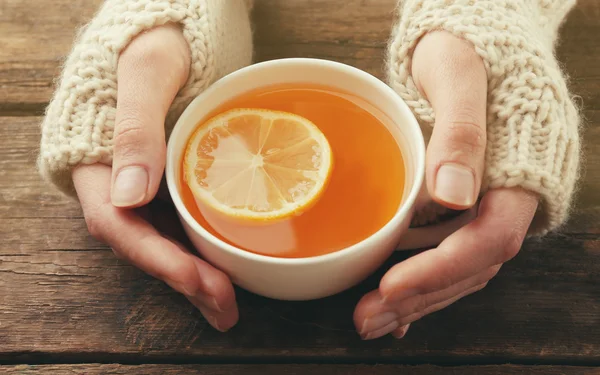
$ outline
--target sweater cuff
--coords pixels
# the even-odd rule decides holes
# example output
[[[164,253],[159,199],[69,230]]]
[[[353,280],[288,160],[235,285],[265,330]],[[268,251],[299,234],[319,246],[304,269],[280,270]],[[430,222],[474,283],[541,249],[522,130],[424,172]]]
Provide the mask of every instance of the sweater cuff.
[[[57,89],[47,109],[43,123],[38,168],[43,178],[54,184],[65,194],[74,196],[75,192],[71,176],[72,168],[79,164],[112,163],[113,134],[116,111],[117,87],[117,64],[120,53],[140,32],[169,23],[180,23],[191,52],[191,67],[188,81],[175,98],[166,119],[166,132],[168,136],[172,127],[189,102],[217,79],[250,63],[252,56],[251,32],[248,12],[252,2],[248,0],[223,1],[219,0],[107,0],[92,21],[81,30],[74,47],[64,65]]]
[[[565,79],[554,56],[554,44],[557,30],[566,14],[574,6],[575,0],[477,0],[432,1],[420,0],[404,0],[400,2],[400,18],[394,28],[388,52],[388,77],[390,85],[406,101],[420,121],[426,137],[430,136],[435,117],[431,104],[419,92],[410,74],[412,52],[422,36],[431,31],[444,30],[470,42],[484,61],[488,79],[487,133],[486,160],[482,186],[482,194],[489,189],[504,187],[521,187],[539,194],[540,200],[538,211],[530,228],[530,235],[540,235],[559,227],[567,218],[579,170],[579,114],[571,99]]]

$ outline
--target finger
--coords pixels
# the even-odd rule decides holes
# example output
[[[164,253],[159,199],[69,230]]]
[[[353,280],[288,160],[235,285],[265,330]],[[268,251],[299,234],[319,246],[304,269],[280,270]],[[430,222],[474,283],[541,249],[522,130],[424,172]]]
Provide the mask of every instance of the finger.
[[[190,302],[196,307],[197,307],[202,314],[210,325],[221,332],[225,332],[231,329],[237,322],[239,318],[239,314],[236,304],[229,309],[224,311],[218,311],[206,306],[203,301],[192,297],[187,297]]]
[[[362,339],[367,340],[381,337],[399,328],[400,326],[397,320],[397,315],[384,304],[383,298],[377,289],[368,293],[362,297],[354,311],[353,318],[355,326]]]
[[[420,319],[425,316],[442,309],[459,300],[484,288],[488,283],[484,283],[472,287],[450,298],[435,304],[429,306],[422,310],[405,317],[394,320],[382,326],[381,328],[361,334],[362,340],[371,340],[379,338],[391,333],[395,338],[402,338],[406,333],[410,324]],[[380,317],[388,316],[386,319],[394,315],[392,311],[381,315]]]
[[[476,286],[487,282],[497,274],[501,265],[490,267],[490,268],[476,275],[451,286],[443,290],[425,294],[421,294],[414,296],[392,303],[387,303],[382,297],[380,293],[370,293],[362,299],[357,305],[355,315],[355,322],[358,330],[364,335],[377,330],[388,324],[392,321],[396,321],[400,322],[403,318],[425,310],[432,306],[452,298]]]
[[[148,203],[155,195],[158,189],[164,168],[166,147],[165,142],[164,123],[167,112],[178,91],[187,79],[189,67],[189,51],[181,32],[176,26],[164,26],[152,30],[137,37],[124,51],[120,56],[117,73],[118,84],[116,120],[114,132],[112,202],[116,207],[136,207]]]
[[[481,290],[486,287],[487,283],[483,283],[466,290],[459,294],[449,299],[436,304],[432,305],[428,307],[424,310],[403,318],[399,320],[398,325],[405,325],[410,324],[424,317],[425,316],[435,312],[441,310],[463,298],[474,293]]]
[[[466,209],[476,202],[480,189],[485,158],[486,130],[487,75],[483,62],[470,43],[445,32],[435,32],[425,36],[416,47],[413,60],[413,74],[420,89],[430,102],[435,112],[435,126],[427,148],[426,179],[429,192],[433,199],[441,204],[453,209]]]
[[[497,275],[502,265],[496,265],[485,270],[476,275],[461,281],[445,289],[431,293],[421,294],[391,304],[394,311],[400,319],[428,309],[429,307],[440,303],[461,294],[465,291],[482,284],[486,283]]]
[[[514,187],[514,189],[500,189],[489,191],[483,198],[480,204],[478,218],[459,230],[446,239],[435,249],[423,252],[391,268],[382,279],[379,289],[384,297],[390,301],[396,301],[420,294],[425,294],[445,289],[490,267],[508,261],[518,253],[537,207],[537,198],[529,192]]]
[[[411,228],[402,236],[401,242],[397,245],[397,250],[420,249],[436,246],[453,233],[462,227],[466,225],[476,218],[477,214],[478,205],[475,206],[454,218],[437,224],[423,227]]]
[[[211,310],[214,322],[218,322],[218,329],[227,329],[234,324],[233,318],[237,319],[237,311],[233,286],[226,275],[163,237],[148,223],[143,220],[133,211],[116,208],[110,202],[109,192],[111,172],[109,167],[101,165],[94,165],[77,168],[73,173],[75,185],[84,213],[91,234],[110,245],[120,256],[145,272],[161,280],[193,301],[196,306],[203,306],[207,312]]]

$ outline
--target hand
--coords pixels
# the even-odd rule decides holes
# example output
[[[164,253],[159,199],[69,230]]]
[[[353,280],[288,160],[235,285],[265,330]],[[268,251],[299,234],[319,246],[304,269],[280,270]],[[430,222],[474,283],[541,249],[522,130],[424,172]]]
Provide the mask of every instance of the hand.
[[[157,194],[164,169],[166,151],[164,125],[165,117],[174,98],[188,78],[190,63],[190,52],[180,29],[173,25],[166,25],[151,30],[135,38],[119,57],[117,105],[114,137],[113,168],[103,165],[82,165],[73,170],[73,179],[90,233],[96,238],[110,245],[117,256],[128,261],[147,273],[163,281],[182,294],[201,311],[211,325],[222,331],[228,330],[238,321],[238,315],[233,286],[226,275],[190,253],[180,244],[165,237],[145,219],[141,213]]]
[[[488,281],[496,275],[502,264],[515,256],[519,251],[537,208],[538,201],[535,195],[519,188],[504,188],[489,191],[481,198],[477,218],[449,236],[435,248],[421,253],[392,267],[381,280],[379,288],[365,295],[357,305],[354,316],[355,324],[363,339],[373,339],[389,334],[399,338],[405,335],[411,323],[485,287]],[[464,210],[474,206],[479,195],[485,161],[487,77],[483,62],[471,44],[445,32],[434,32],[423,37],[413,53],[412,74],[418,88],[432,105],[436,116],[435,125],[427,151],[426,181],[428,193],[433,200],[451,209]]]

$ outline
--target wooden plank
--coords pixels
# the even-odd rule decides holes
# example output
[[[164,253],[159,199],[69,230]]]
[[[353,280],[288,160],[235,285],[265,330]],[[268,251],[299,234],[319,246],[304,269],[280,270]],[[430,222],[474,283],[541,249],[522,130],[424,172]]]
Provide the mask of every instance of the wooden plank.
[[[41,113],[53,90],[53,80],[59,72],[59,66],[71,47],[76,28],[89,20],[103,0],[84,0],[70,1],[52,0],[44,2],[43,12],[40,8],[40,3],[35,1],[3,0],[0,4],[0,71],[0,111],[23,113],[31,111]]]
[[[600,276],[600,241],[567,236],[553,237],[541,242],[529,242],[517,258],[505,266],[500,274],[485,290],[413,325],[409,334],[404,340],[385,339],[372,342],[362,342],[352,327],[352,309],[361,295],[374,287],[385,268],[407,256],[399,253],[376,275],[352,290],[324,300],[298,303],[272,301],[238,290],[241,318],[240,324],[227,334],[221,334],[211,329],[199,314],[181,297],[159,282],[115,259],[109,250],[87,248],[78,243],[71,247],[68,242],[60,242],[64,232],[39,229],[26,234],[33,238],[40,238],[38,249],[1,236],[0,259],[0,361],[19,359],[20,363],[54,360],[67,361],[118,361],[136,356],[145,360],[254,361],[268,360],[309,361],[445,362],[472,361],[533,361],[547,363],[600,363],[600,338],[599,325],[600,293],[597,282]],[[83,243],[87,237],[82,228],[72,236],[81,236]],[[20,226],[30,226],[31,220],[22,220]]]
[[[529,241],[518,258],[508,264],[486,290],[414,325],[404,341],[388,339],[366,343],[359,340],[352,327],[351,312],[361,294],[373,288],[385,268],[407,256],[400,253],[367,282],[349,292],[320,301],[293,303],[272,301],[239,291],[242,319],[235,329],[224,335],[213,331],[187,302],[160,283],[117,260],[107,248],[89,237],[78,206],[41,183],[34,168],[40,118],[0,118],[0,360],[5,361],[78,360],[141,358],[165,361],[267,360],[372,361],[385,362],[532,361],[574,363],[600,363],[600,336],[599,327],[600,292],[597,286],[600,273],[600,204],[597,193],[600,183],[600,65],[595,63],[600,55],[599,23],[600,5],[594,0],[582,0],[566,26],[559,54],[571,74],[573,88],[582,95],[588,122],[586,134],[587,171],[578,199],[578,208],[565,233],[538,242]],[[335,59],[350,63],[379,75],[383,45],[388,32],[393,0],[361,1],[260,0],[256,10],[258,59],[300,55]],[[47,101],[58,58],[68,50],[73,26],[91,15],[99,0],[56,0],[43,12],[31,12],[32,1],[4,0],[0,5],[0,111],[27,115]],[[371,21],[355,25],[362,15]],[[30,42],[43,34],[46,42]],[[307,11],[312,6],[321,7],[322,12]],[[23,61],[13,60],[22,53]]]
[[[319,58],[338,61],[355,66],[381,78],[386,44],[390,34],[395,6],[398,0],[340,0],[330,1],[296,0],[285,2],[275,0],[257,1],[253,15],[255,30],[255,39],[256,61],[262,61],[280,58],[297,57]]]
[[[519,374],[540,375],[591,375],[600,374],[600,369],[589,367],[548,366],[516,366],[512,365],[492,366],[437,367],[428,365],[414,366],[386,365],[136,365],[138,366],[111,364],[104,365],[98,364],[85,364],[81,365],[49,365],[35,366],[25,365],[0,367],[0,374],[36,375],[40,374],[67,375],[81,374],[90,375],[127,375],[131,374],[158,375],[260,375],[277,374],[302,375],[307,374],[324,375],[393,375],[409,373],[415,375],[515,375]]]
[[[39,117],[15,117],[11,118],[0,118],[0,219],[26,217],[32,218],[71,217],[82,217],[81,210],[74,200],[68,199],[51,187],[43,183],[36,170],[36,160],[38,153],[38,146],[40,135],[39,125],[43,119]],[[0,227],[0,232],[4,231]]]
[[[256,2],[254,14],[256,61],[287,57],[311,57],[337,60],[363,69],[381,78],[385,43],[389,37],[396,0],[332,0],[326,1],[304,0],[262,0]],[[14,0],[5,0],[0,3],[0,69],[0,113],[21,115],[34,113],[41,114],[53,91],[53,79],[58,75],[60,62],[71,48],[75,28],[90,19],[102,0],[48,0],[43,12],[37,11],[37,2]],[[600,40],[594,36],[600,34],[600,24],[597,20],[600,13],[600,4],[595,0],[580,0],[561,34],[562,41],[558,53],[572,77],[573,91],[582,96],[588,108],[600,109],[600,67],[596,62],[600,60]]]

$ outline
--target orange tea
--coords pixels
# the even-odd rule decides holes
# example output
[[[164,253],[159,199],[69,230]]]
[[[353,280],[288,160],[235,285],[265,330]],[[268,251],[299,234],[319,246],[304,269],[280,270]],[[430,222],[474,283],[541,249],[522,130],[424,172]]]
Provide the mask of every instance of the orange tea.
[[[309,120],[324,134],[330,147],[333,161],[328,182],[317,202],[301,214],[274,222],[253,223],[207,215],[196,203],[196,199],[181,174],[181,196],[186,207],[197,222],[215,236],[232,245],[251,252],[277,257],[298,258],[322,255],[343,249],[370,237],[387,223],[397,211],[401,203],[405,180],[404,162],[398,144],[383,122],[386,118],[374,106],[355,96],[314,85],[282,85],[252,91],[225,103],[199,124],[200,127],[208,118],[236,108],[255,108],[292,113]],[[181,170],[185,166],[182,159]]]

